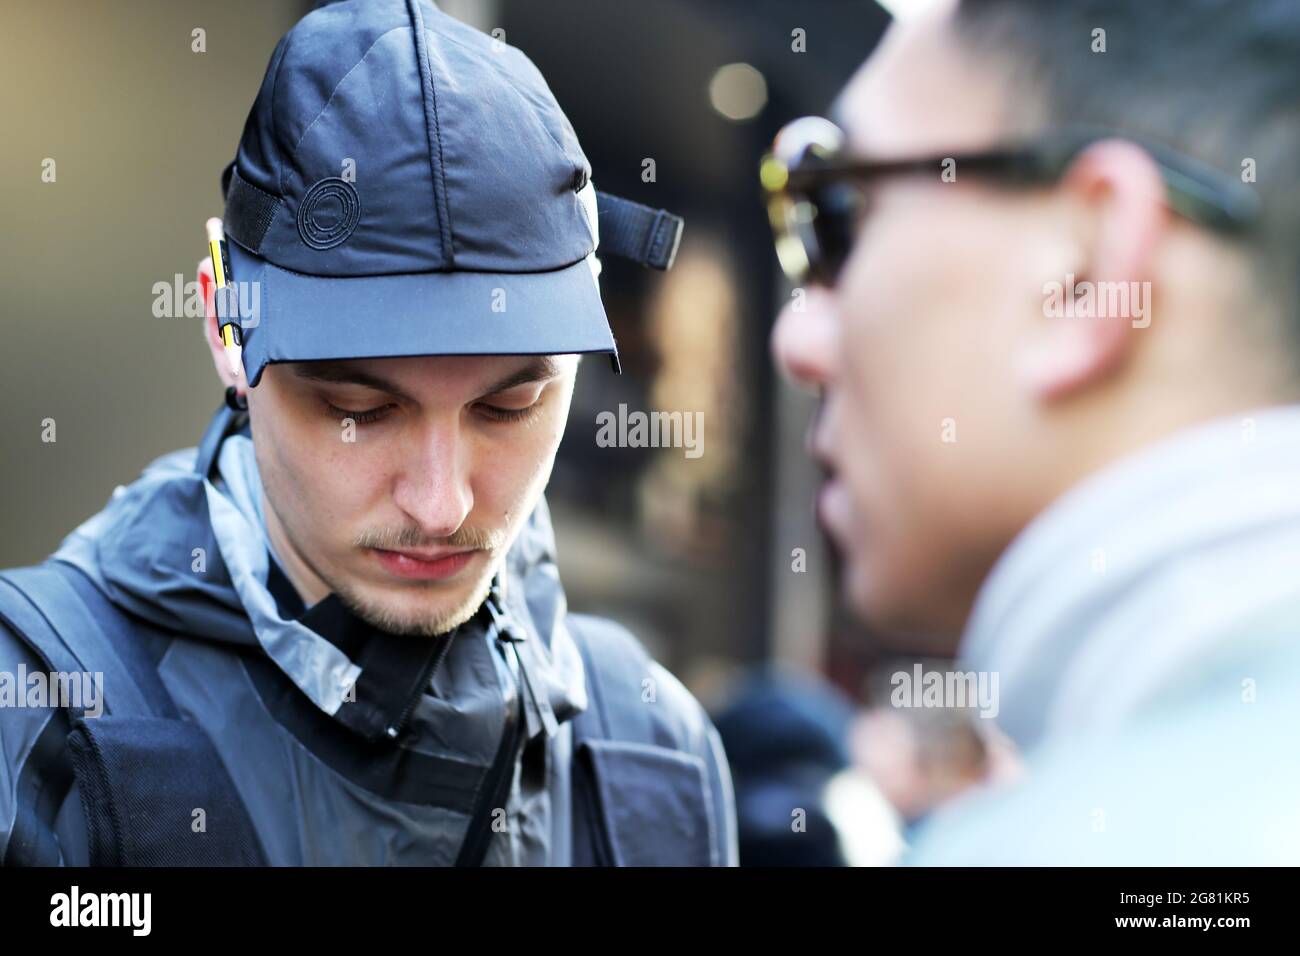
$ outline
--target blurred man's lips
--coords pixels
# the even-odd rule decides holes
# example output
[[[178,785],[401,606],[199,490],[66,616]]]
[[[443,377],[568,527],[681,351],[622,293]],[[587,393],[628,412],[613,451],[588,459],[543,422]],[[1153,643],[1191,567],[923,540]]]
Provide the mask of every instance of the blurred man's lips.
[[[822,486],[818,494],[817,506],[816,510],[819,523],[832,537],[841,543],[848,543],[852,523],[851,518],[851,500],[847,486],[832,475]]]
[[[823,480],[818,492],[815,508],[816,516],[821,527],[835,540],[848,529],[848,510],[847,490],[837,476],[837,467],[832,451],[835,446],[822,420],[821,409],[811,424],[806,436],[807,453],[822,472]]]
[[[433,551],[396,551],[380,549],[372,549],[381,565],[392,574],[409,579],[440,580],[452,577],[460,571],[480,552],[476,550],[460,550],[444,549]]]

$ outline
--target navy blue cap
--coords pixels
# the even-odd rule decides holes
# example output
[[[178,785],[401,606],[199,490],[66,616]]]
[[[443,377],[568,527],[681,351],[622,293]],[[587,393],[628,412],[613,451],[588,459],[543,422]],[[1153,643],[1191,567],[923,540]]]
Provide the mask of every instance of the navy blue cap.
[[[442,354],[543,354],[617,352],[597,286],[596,247],[663,269],[672,264],[682,222],[669,214],[594,191],[589,163],[570,124],[538,70],[524,54],[440,12],[429,0],[344,0],[310,12],[279,41],[247,121],[235,160],[222,175],[232,276],[239,291],[247,382],[254,387],[268,362]]]

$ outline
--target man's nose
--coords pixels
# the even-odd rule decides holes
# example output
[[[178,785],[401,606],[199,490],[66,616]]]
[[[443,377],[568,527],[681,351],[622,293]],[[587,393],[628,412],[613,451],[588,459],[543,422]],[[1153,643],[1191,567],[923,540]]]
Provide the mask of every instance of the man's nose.
[[[460,434],[460,426],[455,420],[423,427],[415,433],[407,450],[407,462],[394,492],[395,502],[421,529],[429,538],[443,538],[451,535],[461,527],[473,507],[473,494],[470,477],[469,448]]]
[[[828,384],[832,376],[837,353],[836,328],[830,293],[817,287],[811,287],[798,292],[779,314],[771,335],[771,347],[776,364],[794,383],[816,390]]]

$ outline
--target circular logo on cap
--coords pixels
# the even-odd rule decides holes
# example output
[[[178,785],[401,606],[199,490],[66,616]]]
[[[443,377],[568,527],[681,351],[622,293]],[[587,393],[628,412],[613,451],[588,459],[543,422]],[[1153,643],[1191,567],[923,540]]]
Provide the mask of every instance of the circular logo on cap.
[[[359,197],[353,185],[343,179],[335,177],[319,180],[309,188],[299,207],[297,217],[298,230],[302,239],[308,246],[320,250],[331,248],[344,242],[353,232],[358,222],[360,209]]]

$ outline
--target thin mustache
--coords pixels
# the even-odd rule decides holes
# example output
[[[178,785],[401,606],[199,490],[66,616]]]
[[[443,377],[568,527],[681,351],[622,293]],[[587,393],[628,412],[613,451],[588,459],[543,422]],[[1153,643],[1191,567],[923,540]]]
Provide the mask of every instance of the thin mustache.
[[[360,533],[353,542],[356,547],[386,550],[432,550],[442,548],[491,551],[499,548],[504,538],[503,532],[471,527],[462,527],[451,535],[441,538],[428,538],[417,528],[408,527],[400,529],[376,529]]]

